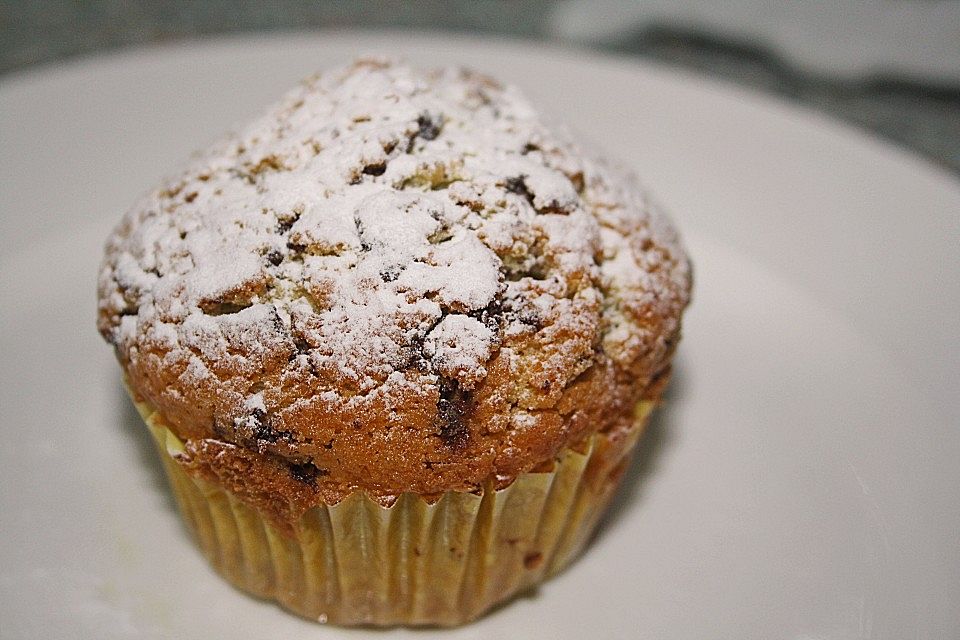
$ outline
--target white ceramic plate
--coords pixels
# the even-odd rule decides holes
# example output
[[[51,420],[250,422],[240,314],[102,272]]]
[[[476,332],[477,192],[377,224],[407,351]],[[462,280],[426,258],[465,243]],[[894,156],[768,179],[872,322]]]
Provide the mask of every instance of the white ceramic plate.
[[[601,147],[631,162],[676,217],[696,265],[696,288],[668,406],[659,413],[610,517],[584,557],[553,582],[470,626],[443,634],[451,638],[947,638],[960,636],[960,261],[960,189],[956,180],[912,156],[809,112],[760,96],[658,67],[533,45],[460,39],[329,33],[222,41],[126,53],[0,79],[0,234],[2,298],[0,381],[0,636],[7,638],[326,638],[348,633],[308,623],[234,591],[212,573],[194,548],[172,507],[146,434],[121,391],[113,354],[95,333],[95,277],[103,239],[126,207],[195,149],[256,112],[300,77],[364,51],[402,53],[420,64],[464,62],[523,86],[532,98]]]

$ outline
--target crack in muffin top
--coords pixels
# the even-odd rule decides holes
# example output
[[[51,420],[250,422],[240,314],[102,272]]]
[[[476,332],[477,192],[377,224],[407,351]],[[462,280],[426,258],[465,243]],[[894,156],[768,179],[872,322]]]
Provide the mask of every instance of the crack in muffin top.
[[[253,500],[294,503],[331,502],[358,488],[380,497],[475,489],[491,478],[505,481],[548,460],[589,433],[628,425],[636,400],[659,395],[690,290],[690,267],[673,229],[628,171],[587,154],[564,135],[550,129],[516,89],[462,68],[420,72],[393,60],[367,58],[306,80],[258,120],[196,159],[178,176],[137,202],[110,237],[99,279],[99,330],[114,345],[135,395],[150,402],[174,432],[187,442],[182,462],[218,480],[244,482]]]

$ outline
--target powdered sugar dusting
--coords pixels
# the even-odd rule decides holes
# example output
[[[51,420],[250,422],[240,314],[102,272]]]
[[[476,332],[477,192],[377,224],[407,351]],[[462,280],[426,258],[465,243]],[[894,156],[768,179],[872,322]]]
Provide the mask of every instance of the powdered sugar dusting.
[[[487,374],[484,364],[490,359],[496,337],[489,327],[469,316],[455,314],[446,316],[426,337],[424,352],[429,356],[435,367],[442,375],[457,380],[463,389],[471,389]]]
[[[355,402],[357,397],[412,385],[438,385],[452,379],[468,391],[483,383],[491,359],[503,348],[512,363],[535,362],[547,386],[565,384],[591,364],[598,348],[625,367],[648,352],[657,329],[646,322],[652,311],[677,319],[688,295],[689,268],[672,228],[626,172],[591,158],[563,136],[547,130],[518,90],[458,68],[423,73],[389,60],[363,59],[343,68],[310,78],[249,127],[193,161],[184,172],[138,202],[110,237],[100,279],[100,329],[133,367],[148,343],[180,367],[179,378],[192,384],[244,374],[250,387],[240,392],[236,421],[279,410],[255,383],[262,375],[311,376],[314,391],[327,402]],[[543,345],[536,351],[510,343],[533,336]]]

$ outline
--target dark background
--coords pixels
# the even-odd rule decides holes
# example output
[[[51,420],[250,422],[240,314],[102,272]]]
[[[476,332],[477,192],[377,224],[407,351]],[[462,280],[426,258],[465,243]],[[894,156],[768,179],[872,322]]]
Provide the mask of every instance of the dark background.
[[[101,0],[87,2],[0,0],[0,77],[83,56],[141,45],[171,42],[228,33],[329,28],[389,28],[485,33],[557,42],[634,55],[721,78],[813,107],[916,151],[951,171],[960,171],[960,2],[838,0],[834,3],[780,3],[769,0],[670,3],[621,0],[454,0],[342,2],[249,1]]]

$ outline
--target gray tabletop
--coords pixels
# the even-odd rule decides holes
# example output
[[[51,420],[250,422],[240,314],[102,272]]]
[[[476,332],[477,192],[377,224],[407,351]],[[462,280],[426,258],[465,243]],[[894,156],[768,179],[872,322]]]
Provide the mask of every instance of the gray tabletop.
[[[914,150],[951,171],[960,173],[960,78],[943,72],[936,47],[927,52],[932,73],[882,64],[897,59],[899,45],[905,54],[913,52],[904,21],[904,38],[897,40],[897,23],[873,36],[888,48],[876,49],[854,41],[848,49],[888,57],[866,70],[838,72],[829,65],[805,64],[802,40],[800,50],[778,47],[776,38],[765,38],[763,29],[777,33],[774,6],[761,0],[733,3],[740,16],[728,10],[726,16],[698,2],[689,2],[684,11],[642,11],[639,3],[611,0],[594,3],[565,0],[432,0],[424,2],[294,2],[290,0],[228,2],[223,0],[191,3],[184,0],[130,1],[0,0],[0,74],[23,72],[44,65],[89,54],[145,44],[198,38],[214,34],[299,29],[392,27],[496,34],[565,42],[657,60],[774,94],[815,108]],[[948,21],[959,15],[956,2],[931,8],[932,2],[914,10],[929,23],[940,15]],[[878,15],[857,16],[851,4],[839,15],[853,24],[877,23]],[[949,51],[950,25],[933,24]],[[760,29],[723,29],[723,18]],[[823,21],[832,17],[820,15],[821,24],[810,25],[810,36],[823,35]],[[755,9],[767,11],[768,20],[754,20]],[[811,36],[808,48],[823,47],[823,41]],[[885,11],[902,9],[894,2]],[[960,43],[960,21],[955,29]]]

